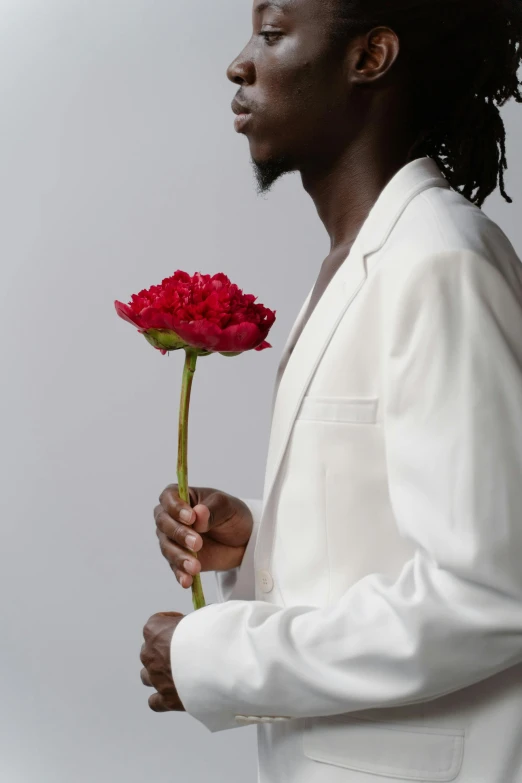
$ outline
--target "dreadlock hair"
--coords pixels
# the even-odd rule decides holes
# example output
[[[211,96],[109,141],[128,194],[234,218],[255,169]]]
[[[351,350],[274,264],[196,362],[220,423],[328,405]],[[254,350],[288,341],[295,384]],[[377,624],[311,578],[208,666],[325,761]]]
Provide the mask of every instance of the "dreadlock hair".
[[[499,182],[501,194],[509,204],[513,200],[505,193],[503,172],[507,167],[505,148],[505,128],[498,109],[510,98],[522,102],[517,72],[522,59],[522,0],[337,0],[338,6],[331,35],[334,43],[345,44],[348,40],[377,26],[388,26],[397,34],[400,44],[400,56],[407,65],[409,92],[417,136],[409,157],[429,156],[435,160],[453,188],[480,207]]]

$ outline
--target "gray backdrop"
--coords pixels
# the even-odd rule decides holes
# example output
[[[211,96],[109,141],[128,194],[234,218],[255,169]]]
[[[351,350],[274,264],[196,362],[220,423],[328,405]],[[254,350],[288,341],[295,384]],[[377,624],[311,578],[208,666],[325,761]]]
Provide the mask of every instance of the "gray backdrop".
[[[113,302],[160,281],[178,268],[212,274],[220,270],[278,314],[269,339],[274,349],[230,359],[215,356],[199,360],[192,394],[189,449],[189,483],[218,487],[242,497],[262,497],[274,378],[286,335],[329,250],[329,239],[297,174],[283,178],[266,198],[257,197],[246,137],[235,133],[230,103],[238,88],[226,79],[226,69],[251,35],[251,0],[0,0],[0,280],[3,378],[1,403],[2,537],[0,544],[1,645],[0,728],[0,783],[164,783],[177,780],[253,783],[256,779],[256,728],[251,726],[214,734],[185,713],[156,714],[147,707],[151,692],[139,679],[143,625],[156,611],[192,612],[191,593],[180,587],[159,550],[152,511],[165,485],[176,481],[177,421],[183,355],[162,356],[115,314]],[[522,107],[513,102],[504,107],[509,167],[505,185],[515,204],[507,205],[496,192],[483,209],[500,224],[522,256],[522,159],[520,149]],[[207,602],[215,601],[214,574],[202,575]]]

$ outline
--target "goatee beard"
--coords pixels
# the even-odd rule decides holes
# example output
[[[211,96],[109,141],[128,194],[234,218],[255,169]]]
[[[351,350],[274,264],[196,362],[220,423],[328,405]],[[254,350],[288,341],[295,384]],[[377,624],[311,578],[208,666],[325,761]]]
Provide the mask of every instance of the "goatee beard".
[[[267,193],[275,182],[285,174],[292,171],[290,162],[287,157],[283,156],[278,158],[272,158],[261,162],[251,159],[251,162],[257,184],[257,194],[260,195]]]

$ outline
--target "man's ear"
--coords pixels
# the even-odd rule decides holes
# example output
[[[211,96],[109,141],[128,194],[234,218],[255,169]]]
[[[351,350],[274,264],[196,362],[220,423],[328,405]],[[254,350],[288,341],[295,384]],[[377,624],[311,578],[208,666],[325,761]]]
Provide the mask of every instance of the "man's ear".
[[[350,54],[349,80],[351,84],[360,84],[369,83],[383,78],[390,70],[397,59],[400,49],[400,44],[397,34],[388,27],[378,26],[358,37],[353,42]]]

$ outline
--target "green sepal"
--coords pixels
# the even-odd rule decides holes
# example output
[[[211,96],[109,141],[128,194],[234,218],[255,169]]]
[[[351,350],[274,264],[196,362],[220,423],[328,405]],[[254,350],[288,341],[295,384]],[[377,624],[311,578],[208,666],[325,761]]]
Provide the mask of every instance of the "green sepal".
[[[191,351],[198,356],[205,356],[210,355],[212,351],[196,348],[187,343],[172,330],[160,330],[150,328],[142,334],[151,346],[160,350],[173,351],[183,349]]]
[[[200,348],[195,348],[187,343],[172,330],[161,330],[152,328],[142,333],[145,338],[154,348],[167,351],[173,351],[183,349],[192,351],[198,356],[207,356],[215,353],[219,353],[226,357],[233,357],[241,355],[244,351],[234,352],[220,352],[212,351]]]
[[[149,329],[142,334],[148,342],[155,348],[169,351],[182,349],[186,347],[186,344],[175,332],[166,330]]]

